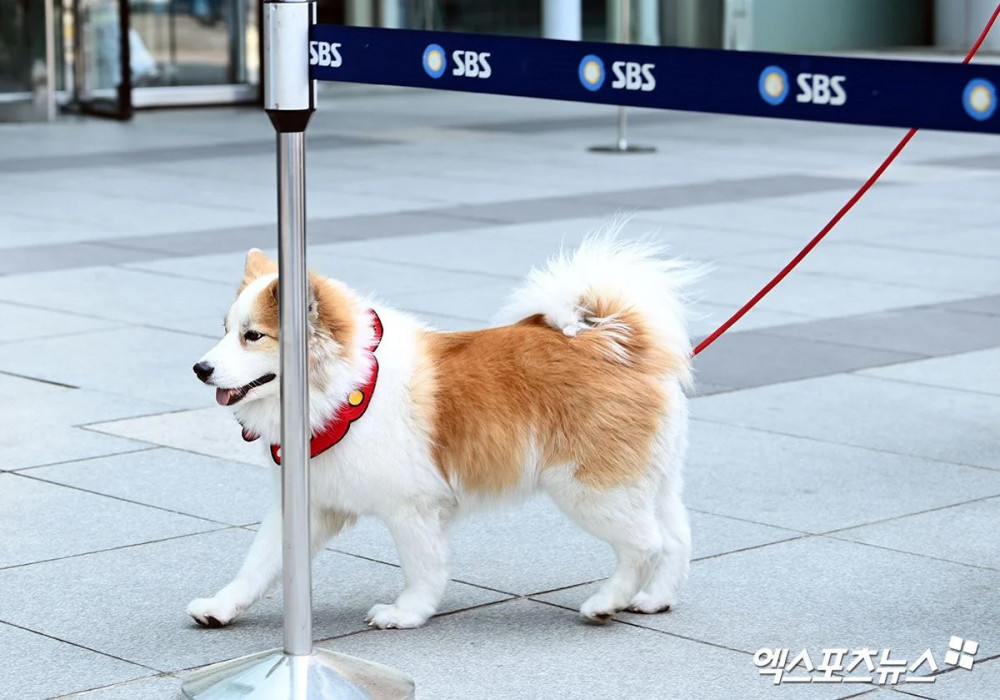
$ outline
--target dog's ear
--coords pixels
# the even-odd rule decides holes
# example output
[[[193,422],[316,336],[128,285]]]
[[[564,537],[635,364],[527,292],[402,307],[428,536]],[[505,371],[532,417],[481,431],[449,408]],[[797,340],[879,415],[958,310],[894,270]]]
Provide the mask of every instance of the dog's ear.
[[[308,275],[307,308],[308,323],[314,327],[320,322],[320,288],[323,283],[322,278],[315,273],[310,271]]]
[[[347,295],[344,285],[310,272],[308,290],[308,311],[310,328],[315,332],[333,339],[342,346],[350,345],[356,325],[352,313],[353,305]]]
[[[249,251],[246,256],[244,275],[243,279],[239,288],[240,292],[248,285],[256,279],[264,275],[273,274],[277,274],[278,270],[277,263],[259,249],[254,248]]]

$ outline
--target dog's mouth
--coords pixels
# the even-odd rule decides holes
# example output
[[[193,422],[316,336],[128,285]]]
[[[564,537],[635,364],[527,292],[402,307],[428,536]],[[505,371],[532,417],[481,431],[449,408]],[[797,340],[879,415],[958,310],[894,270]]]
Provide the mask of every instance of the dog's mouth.
[[[219,404],[225,406],[232,406],[240,401],[253,389],[268,383],[276,378],[275,373],[269,373],[239,388],[216,388],[216,399]]]

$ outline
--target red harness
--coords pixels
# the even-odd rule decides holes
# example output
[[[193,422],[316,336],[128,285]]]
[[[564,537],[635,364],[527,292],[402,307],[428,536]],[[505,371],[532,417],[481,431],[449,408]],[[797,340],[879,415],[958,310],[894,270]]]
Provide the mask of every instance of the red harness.
[[[371,356],[372,366],[371,375],[364,385],[349,394],[346,401],[338,410],[332,419],[317,433],[312,436],[310,442],[310,457],[314,458],[340,442],[348,432],[350,425],[366,412],[375,389],[378,374],[379,364],[374,352],[378,347],[382,338],[383,328],[380,318],[374,310],[370,310],[373,332],[373,340],[366,350]],[[271,444],[270,450],[273,461],[277,464],[281,465],[280,444]],[[243,439],[249,442],[260,438],[243,428]]]

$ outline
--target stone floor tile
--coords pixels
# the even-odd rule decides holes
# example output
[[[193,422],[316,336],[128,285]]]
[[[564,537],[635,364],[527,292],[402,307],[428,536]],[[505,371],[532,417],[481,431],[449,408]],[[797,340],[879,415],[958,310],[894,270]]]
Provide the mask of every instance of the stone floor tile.
[[[704,511],[806,532],[821,533],[1000,494],[1000,474],[993,471],[757,430],[698,420],[703,413],[700,399],[695,401],[686,472],[686,492],[689,505]]]
[[[19,341],[113,329],[124,324],[92,317],[47,310],[9,303],[0,303],[0,315],[4,320],[5,332],[0,344]]]
[[[791,381],[837,374],[855,370],[894,364],[920,358],[918,354],[848,345],[809,339],[772,335],[769,328],[732,333],[718,340],[708,351],[698,355],[694,362],[697,380],[696,392],[700,395],[715,394]]]
[[[992,593],[1000,582],[1000,571],[981,569],[828,538],[794,540],[693,563],[688,583],[675,609],[659,615],[619,614],[622,621],[751,653],[763,647],[807,650],[821,660],[823,648],[892,649],[892,657],[913,661],[929,647],[940,668],[952,634],[979,641],[981,659],[1000,653],[1000,616]],[[537,598],[576,610],[597,586],[593,584],[542,595]]]
[[[614,570],[614,556],[610,546],[579,529],[546,498],[538,498],[500,513],[488,513],[465,518],[456,523],[450,533],[452,577],[458,580],[520,595],[549,590],[606,577]],[[761,525],[701,512],[692,512],[691,517],[695,558],[706,557],[799,536],[798,532]],[[385,527],[377,519],[364,519],[356,527],[330,542],[330,548],[396,564],[398,559],[395,547]]]
[[[54,382],[132,397],[176,408],[186,408],[203,405],[213,400],[212,391],[197,381],[190,368],[215,344],[210,340],[199,336],[154,329],[134,327],[126,329],[26,341],[0,345],[0,370]]]
[[[276,590],[227,629],[198,628],[183,611],[192,598],[211,595],[235,574],[249,547],[252,533],[242,530],[228,530],[0,571],[0,619],[165,672],[190,668],[280,646],[282,637],[281,596]],[[363,617],[372,604],[391,601],[402,588],[402,576],[398,568],[328,551],[318,556],[313,571],[314,609],[314,634],[319,639],[367,629]],[[450,611],[495,601],[504,597],[480,588],[453,583],[448,589],[441,610]]]
[[[0,649],[4,649],[5,663],[0,664],[0,698],[7,700],[45,700],[81,689],[122,682],[150,674],[148,669],[68,643],[0,622]]]
[[[58,700],[175,700],[180,696],[181,679],[174,676],[160,675],[105,687],[90,691],[60,697]]]
[[[35,562],[61,558],[217,529],[218,525],[204,520],[173,513],[38,480],[17,474],[0,474],[0,531],[4,532],[7,542],[0,552],[0,568],[21,566]]]
[[[239,424],[229,409],[215,405],[204,408],[151,415],[130,419],[90,424],[88,430],[103,434],[112,435],[226,460],[264,467],[272,464],[265,450],[258,442],[249,443],[243,440]]]
[[[1000,569],[1000,558],[996,558],[996,525],[1000,516],[1000,498],[994,497],[841,531],[834,533],[835,537],[974,566]]]
[[[767,334],[781,337],[832,343],[841,345],[931,356],[961,353],[1000,346],[1000,331],[994,324],[984,323],[981,316],[948,309],[946,305],[900,309],[864,315],[818,321],[768,329]]]
[[[1000,396],[1000,348],[991,349],[894,365],[890,367],[875,368],[858,372],[862,375],[971,392],[983,392]]]
[[[30,477],[68,486],[231,525],[244,525],[259,522],[275,497],[278,469],[250,465],[164,448],[157,448],[140,452],[78,461],[30,470]]]
[[[956,668],[938,677],[934,684],[920,689],[919,693],[923,694],[925,688],[933,700],[969,700],[981,698],[985,700],[996,696],[1000,683],[1000,659],[994,658],[984,662],[974,663],[972,670]]]
[[[239,283],[239,269],[230,278],[212,282],[151,273],[139,270],[107,267],[93,267],[82,269],[0,277],[0,300],[25,304],[48,309],[134,324],[165,319],[189,317],[217,309],[221,319],[232,300],[235,285]]]
[[[1000,469],[1000,453],[996,448],[996,427],[1000,421],[1000,404],[990,395],[849,375],[806,380],[696,399],[694,416],[708,420],[816,439],[826,443],[861,446],[893,453],[956,463]]]
[[[617,623],[600,626],[585,624],[572,612],[526,600],[517,600],[446,616],[421,630],[398,633],[373,631],[332,640],[322,646],[399,668],[415,677],[417,696],[444,700],[479,697],[532,699],[617,697],[652,698],[676,697],[697,700],[773,698],[775,694],[769,678],[760,677],[750,655]],[[815,686],[796,688],[796,698],[838,698],[843,694],[841,688]]]

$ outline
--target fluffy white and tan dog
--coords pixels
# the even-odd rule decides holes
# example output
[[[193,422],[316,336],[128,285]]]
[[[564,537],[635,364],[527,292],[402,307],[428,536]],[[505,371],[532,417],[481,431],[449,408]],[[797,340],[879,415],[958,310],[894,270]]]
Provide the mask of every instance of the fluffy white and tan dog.
[[[684,387],[691,380],[690,348],[679,289],[691,276],[684,264],[657,258],[655,250],[606,235],[590,239],[574,252],[532,272],[506,309],[514,324],[477,331],[437,333],[406,314],[361,298],[342,283],[312,274],[310,281],[309,336],[310,375],[312,546],[314,553],[360,516],[375,515],[387,524],[397,547],[405,584],[396,602],[372,606],[366,619],[373,627],[418,627],[436,612],[448,579],[448,525],[458,514],[506,497],[544,491],[579,527],[612,545],[618,559],[613,575],[580,607],[583,617],[602,621],[624,609],[652,614],[670,609],[688,572],[691,533],[681,497],[681,472],[688,420]],[[232,407],[246,437],[270,445],[276,462],[280,436],[277,268],[260,250],[250,250],[239,295],[226,316],[226,336],[193,367],[202,381],[216,387],[217,402]],[[269,590],[281,570],[280,510],[277,502],[263,521],[239,574],[212,598],[192,600],[186,611],[201,625],[227,625]]]

